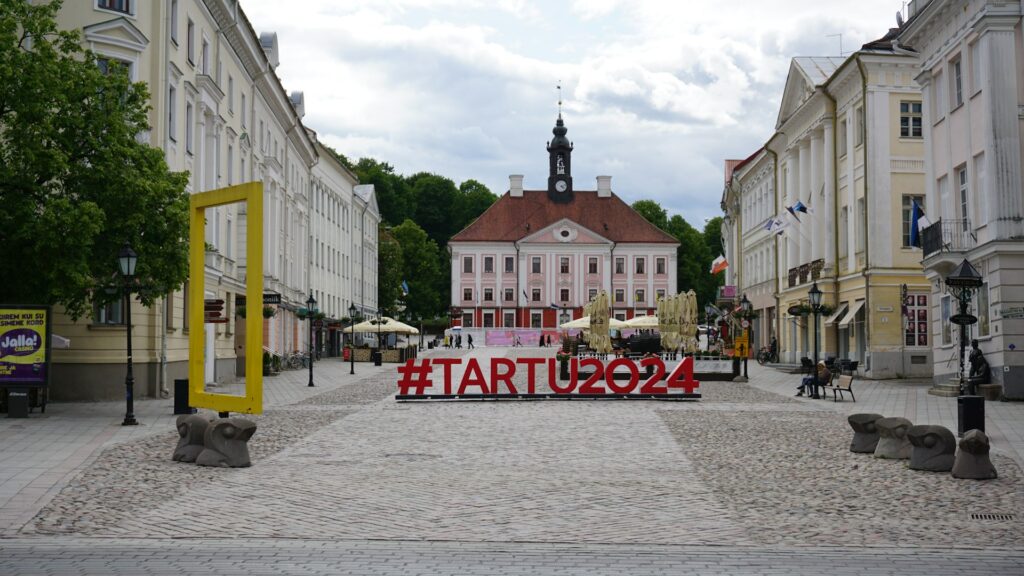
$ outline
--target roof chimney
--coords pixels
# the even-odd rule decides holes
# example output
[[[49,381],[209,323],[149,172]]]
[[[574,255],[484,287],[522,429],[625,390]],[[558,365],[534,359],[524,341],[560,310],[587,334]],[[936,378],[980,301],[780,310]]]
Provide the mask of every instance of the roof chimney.
[[[509,191],[511,197],[523,197],[523,183],[524,175],[509,175],[510,182],[510,186]]]
[[[597,176],[597,191],[598,197],[610,197],[612,193],[611,186],[611,176]]]

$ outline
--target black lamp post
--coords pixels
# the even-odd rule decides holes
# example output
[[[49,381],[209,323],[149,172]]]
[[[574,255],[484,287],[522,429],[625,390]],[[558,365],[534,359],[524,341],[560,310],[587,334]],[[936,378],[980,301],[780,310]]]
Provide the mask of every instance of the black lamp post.
[[[814,356],[813,380],[814,384],[813,398],[819,398],[818,385],[819,385],[817,368],[818,360],[818,319],[821,307],[821,302],[823,294],[815,282],[812,286],[808,293],[810,304],[812,310],[814,326],[813,344]]]
[[[382,357],[381,334],[380,329],[383,312],[382,309],[378,309],[377,316],[377,360],[375,364],[378,366],[382,364]]]
[[[317,302],[311,292],[309,297],[306,302],[307,306],[307,313],[309,320],[309,376],[308,387],[313,387],[314,385],[313,377],[314,349],[314,334],[313,330],[314,324],[314,318],[317,312],[316,306]]]
[[[349,342],[350,368],[350,375],[355,375],[354,368],[354,328],[357,309],[354,304],[350,304],[349,311],[351,326],[351,330]]]
[[[752,309],[752,303],[747,298],[745,294],[743,294],[740,302],[741,308],[745,316],[744,320],[748,322],[749,326],[749,315]],[[747,367],[750,347],[752,339],[750,336],[751,330],[745,329],[747,336],[747,349],[743,355],[744,371],[744,378],[748,377]]]
[[[965,354],[968,338],[966,327],[977,322],[977,318],[967,313],[969,303],[972,293],[982,285],[983,279],[979,272],[965,259],[945,280],[947,291],[960,302],[959,313],[950,320],[960,326],[959,388],[962,396],[965,391],[965,374],[964,370]]]
[[[126,242],[118,254],[118,265],[124,281],[125,307],[125,317],[127,337],[127,370],[125,382],[126,412],[122,425],[126,426],[138,424],[133,412],[133,390],[134,386],[133,369],[131,309],[131,283],[134,276],[137,262],[137,255]]]
[[[710,304],[706,304],[705,308],[706,320],[706,352],[710,353],[711,343],[711,327],[713,310]]]

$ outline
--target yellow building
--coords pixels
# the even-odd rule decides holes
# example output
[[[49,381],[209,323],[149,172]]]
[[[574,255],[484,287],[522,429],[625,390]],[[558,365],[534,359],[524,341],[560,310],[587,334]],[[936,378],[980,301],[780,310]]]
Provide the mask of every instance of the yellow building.
[[[816,338],[819,358],[838,357],[858,362],[858,371],[872,378],[931,375],[931,345],[928,324],[930,289],[921,269],[921,250],[910,246],[911,203],[915,200],[924,206],[924,153],[921,126],[921,94],[914,81],[914,58],[894,53],[889,35],[844,58],[793,58],[775,132],[764,147],[774,166],[775,209],[765,218],[741,225],[741,230],[767,230],[775,235],[777,255],[775,271],[777,307],[776,326],[783,363],[813,356]],[[816,282],[828,312],[819,316],[816,331],[813,315],[806,314],[809,290]],[[741,253],[736,261],[751,262]]]

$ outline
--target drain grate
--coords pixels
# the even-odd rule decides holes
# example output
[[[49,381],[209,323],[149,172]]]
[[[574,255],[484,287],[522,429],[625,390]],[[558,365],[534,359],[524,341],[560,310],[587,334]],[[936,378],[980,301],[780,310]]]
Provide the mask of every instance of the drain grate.
[[[970,516],[971,520],[990,521],[1010,521],[1014,520],[1014,514],[996,514],[972,513]]]

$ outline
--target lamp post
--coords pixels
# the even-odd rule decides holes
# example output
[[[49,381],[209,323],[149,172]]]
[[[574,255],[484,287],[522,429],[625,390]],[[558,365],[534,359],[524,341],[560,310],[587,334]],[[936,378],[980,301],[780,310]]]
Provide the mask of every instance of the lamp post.
[[[983,284],[983,279],[979,272],[965,259],[945,280],[947,291],[959,301],[959,314],[952,317],[951,321],[960,327],[959,387],[961,396],[965,391],[965,354],[968,338],[966,327],[977,322],[977,317],[968,314],[968,306],[972,293]]]
[[[350,304],[349,311],[351,326],[349,343],[350,361],[350,375],[354,375],[354,336],[355,332],[354,331],[355,319],[357,310],[354,304]]]
[[[382,309],[378,309],[377,314],[377,359],[374,365],[380,366],[382,363],[382,357],[381,336],[380,329],[382,316],[383,314]]]
[[[814,355],[813,361],[814,361],[813,375],[814,389],[812,396],[814,398],[819,398],[818,385],[819,385],[817,368],[818,360],[818,317],[820,312],[823,293],[817,286],[816,281],[808,292],[808,295],[814,319],[814,333],[813,337],[814,341],[813,345]]]
[[[313,330],[314,318],[317,311],[316,306],[317,302],[311,292],[309,297],[306,302],[307,306],[307,313],[309,320],[309,376],[308,387],[313,387],[314,385],[313,377],[314,349],[314,334]]]
[[[125,316],[127,339],[127,369],[125,382],[126,412],[122,425],[125,426],[138,424],[133,412],[133,390],[134,386],[133,369],[131,307],[131,283],[134,276],[137,262],[137,255],[126,242],[118,254],[118,265],[124,281],[125,307]]]
[[[711,343],[711,329],[712,315],[713,311],[710,304],[706,304],[705,308],[706,332],[706,352],[710,353]]]
[[[749,315],[752,309],[752,303],[749,301],[744,293],[742,296],[740,304],[741,308],[745,315],[744,321],[748,322],[749,326]],[[750,338],[750,329],[744,329],[747,336],[747,348],[746,352],[743,356],[744,370],[744,378],[748,378],[747,366],[752,338]]]

